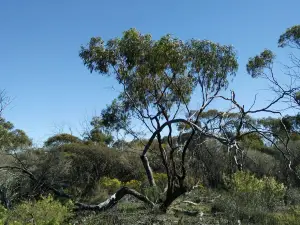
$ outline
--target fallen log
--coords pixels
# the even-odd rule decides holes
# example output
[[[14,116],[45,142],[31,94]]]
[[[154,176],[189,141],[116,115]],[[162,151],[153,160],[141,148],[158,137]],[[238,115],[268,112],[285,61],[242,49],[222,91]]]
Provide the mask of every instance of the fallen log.
[[[105,201],[101,203],[95,205],[91,204],[77,203],[75,203],[76,208],[74,209],[77,211],[83,210],[100,211],[104,211],[116,205],[125,195],[129,195],[133,196],[141,201],[145,202],[147,204],[151,207],[153,207],[156,205],[144,195],[134,190],[127,187],[123,187],[116,192],[116,193],[111,196]]]

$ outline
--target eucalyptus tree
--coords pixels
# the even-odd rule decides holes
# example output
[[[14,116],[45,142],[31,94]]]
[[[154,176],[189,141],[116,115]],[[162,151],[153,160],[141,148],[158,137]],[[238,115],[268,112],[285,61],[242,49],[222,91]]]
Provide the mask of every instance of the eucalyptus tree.
[[[87,130],[83,133],[83,137],[86,142],[87,143],[107,145],[110,145],[113,141],[113,137],[110,132],[103,124],[103,120],[99,117],[95,116],[97,117],[93,117],[90,123],[91,129]]]
[[[63,133],[61,134],[57,134],[48,138],[44,143],[44,146],[47,147],[57,147],[66,144],[78,143],[82,143],[82,140],[81,140],[77,137],[71,134]]]
[[[2,153],[5,152],[9,152],[17,150],[21,148],[28,147],[32,145],[32,141],[31,140],[23,130],[19,129],[15,129],[13,123],[7,121],[2,117],[0,117],[0,150]]]
[[[284,95],[285,102],[289,104],[290,106],[295,108],[299,107],[300,92],[300,58],[299,54],[300,46],[300,25],[296,25],[289,28],[279,37],[278,42],[278,48],[286,48],[290,49],[289,57],[289,61],[284,64],[283,72],[280,76],[285,79],[283,83],[283,79],[278,79],[279,75],[277,73],[276,75],[273,68],[276,56],[271,50],[267,49],[263,51],[258,55],[249,59],[247,66],[247,72],[254,78],[263,78],[267,80],[271,84],[271,88],[275,94],[280,95]]]
[[[271,142],[274,147],[281,153],[287,164],[290,169],[299,180],[300,178],[300,174],[298,170],[299,164],[297,157],[289,147],[291,140],[297,139],[298,127],[298,111],[295,115],[283,116],[281,112],[285,111],[275,107],[279,102],[288,104],[287,105],[286,109],[292,108],[295,110],[299,110],[300,102],[300,60],[299,56],[300,44],[300,25],[296,25],[289,28],[279,37],[278,44],[278,48],[290,48],[289,63],[285,65],[283,69],[284,73],[282,74],[276,74],[273,67],[274,67],[276,56],[271,50],[266,49],[258,55],[249,59],[247,66],[247,72],[254,78],[262,78],[268,81],[269,85],[275,96],[275,97],[264,111],[269,113],[278,115],[279,119],[266,118],[261,120],[260,126],[256,126],[256,130],[261,133],[264,138]]]
[[[168,34],[157,40],[153,40],[150,35],[144,35],[133,29],[124,32],[122,37],[105,41],[98,37],[92,38],[87,46],[81,48],[80,55],[84,64],[90,71],[114,77],[122,88],[120,94],[107,109],[103,110],[101,117],[105,126],[113,130],[124,130],[138,139],[140,133],[133,129],[130,122],[138,120],[147,130],[150,137],[145,144],[141,157],[150,185],[155,185],[150,164],[147,155],[154,140],[158,143],[161,159],[168,177],[168,185],[165,198],[161,206],[164,210],[179,196],[188,190],[185,183],[186,173],[186,155],[194,135],[200,136],[200,142],[206,138],[211,138],[226,146],[229,152],[233,152],[234,159],[238,169],[242,170],[245,155],[240,143],[251,136],[259,140],[263,139],[272,142],[276,149],[280,151],[288,163],[291,170],[296,174],[296,167],[293,163],[291,154],[288,148],[289,135],[281,113],[277,107],[279,102],[291,99],[298,105],[299,88],[294,81],[290,86],[280,84],[274,74],[273,67],[275,55],[271,50],[265,50],[259,55],[249,59],[247,66],[247,72],[253,77],[263,77],[269,81],[275,94],[274,99],[260,109],[255,107],[256,97],[252,105],[246,106],[236,100],[235,94],[232,90],[230,98],[219,94],[228,87],[229,81],[236,73],[238,66],[235,52],[232,46],[225,46],[205,40],[196,40],[182,41]],[[278,136],[276,141],[270,138],[274,134],[274,130],[257,120],[253,120],[253,115],[262,112],[281,116],[280,122],[287,137]],[[279,48],[288,46],[299,49],[299,26],[294,26],[281,35],[279,41]],[[217,99],[222,100],[231,104],[229,109],[221,113],[212,113],[208,111],[210,104]],[[299,77],[299,58],[291,54],[292,67],[288,67],[290,77],[297,81]],[[197,93],[197,98],[200,102],[198,109],[190,109],[191,96]],[[174,137],[180,138],[184,134],[184,141],[174,141]],[[109,202],[115,204],[117,200],[115,195]],[[167,140],[162,140],[162,134],[167,134]],[[95,208],[108,207],[108,203]],[[181,155],[179,160],[173,154]],[[178,127],[182,130],[176,132]]]
[[[235,76],[238,66],[236,55],[233,47],[211,42],[206,40],[191,40],[185,42],[170,35],[166,35],[157,40],[153,40],[149,34],[144,35],[133,29],[124,32],[122,38],[116,38],[105,41],[98,37],[92,38],[87,46],[81,48],[80,55],[84,64],[90,71],[114,77],[123,89],[117,99],[106,109],[102,113],[103,124],[112,129],[124,130],[138,139],[140,133],[131,126],[138,120],[147,130],[150,137],[144,146],[141,157],[150,185],[154,186],[155,182],[147,155],[154,140],[158,141],[161,159],[168,177],[168,185],[165,199],[160,207],[164,210],[179,196],[188,190],[184,181],[186,177],[185,158],[192,137],[198,132],[208,137],[212,136],[227,144],[227,139],[216,137],[210,134],[209,130],[202,129],[196,122],[200,116],[218,96],[221,90],[226,89],[231,78]],[[173,141],[173,136],[178,135],[176,126],[183,124],[191,127],[192,131],[184,144],[179,145]],[[189,104],[195,90],[200,90],[200,96],[201,106],[191,115]],[[174,153],[181,153],[180,163],[174,159]],[[163,143],[162,138],[163,133],[168,134],[167,143]]]

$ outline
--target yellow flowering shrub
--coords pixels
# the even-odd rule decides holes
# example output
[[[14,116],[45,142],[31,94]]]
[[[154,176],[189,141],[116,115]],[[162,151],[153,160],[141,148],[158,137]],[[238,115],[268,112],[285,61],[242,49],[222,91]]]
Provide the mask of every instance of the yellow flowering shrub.
[[[167,174],[163,173],[155,173],[154,172],[153,177],[156,183],[156,185],[162,189],[163,189],[167,186],[168,182],[168,179]]]
[[[141,187],[142,182],[137,180],[129,180],[131,181],[124,182],[123,185],[124,186],[134,189],[138,191],[142,188]]]
[[[100,187],[101,187],[107,190],[109,194],[111,194],[115,192],[121,187],[122,183],[121,181],[115,178],[103,177],[102,177],[99,182],[100,183]]]

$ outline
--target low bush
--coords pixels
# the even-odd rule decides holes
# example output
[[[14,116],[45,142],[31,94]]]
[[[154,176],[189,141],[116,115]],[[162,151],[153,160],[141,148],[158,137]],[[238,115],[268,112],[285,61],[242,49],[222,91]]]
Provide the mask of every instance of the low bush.
[[[163,173],[154,173],[153,175],[154,181],[155,179],[156,184],[159,188],[163,190],[165,187],[166,189],[166,187],[168,183],[168,179],[167,174]]]
[[[7,220],[8,224],[15,225],[25,225],[29,224],[48,225],[60,225],[65,221],[72,215],[71,208],[73,208],[73,204],[69,201],[65,206],[58,201],[54,200],[52,196],[49,195],[48,197],[43,199],[36,202],[26,202],[22,203],[9,213]]]
[[[246,222],[256,222],[261,221],[268,217],[269,213],[271,213],[278,207],[283,205],[283,201],[286,191],[286,187],[282,184],[277,182],[274,178],[270,177],[264,177],[261,179],[256,178],[255,176],[247,172],[236,172],[231,179],[225,178],[229,191],[228,193],[223,195],[216,203],[216,208],[224,212],[230,221],[234,221],[240,220]]]
[[[299,207],[294,207],[286,211],[271,213],[266,216],[263,221],[261,221],[262,224],[273,225],[299,225],[300,219],[300,207],[298,206]]]
[[[102,186],[102,188],[107,190],[109,194],[112,194],[118,190],[122,186],[122,182],[115,178],[102,177],[99,182],[100,186],[101,188]]]
[[[0,205],[0,224],[4,224],[7,218],[8,212],[6,208],[4,206]]]
[[[123,185],[124,186],[134,189],[138,191],[142,190],[141,189],[141,186],[142,182],[137,180],[129,180],[131,181],[124,182]]]

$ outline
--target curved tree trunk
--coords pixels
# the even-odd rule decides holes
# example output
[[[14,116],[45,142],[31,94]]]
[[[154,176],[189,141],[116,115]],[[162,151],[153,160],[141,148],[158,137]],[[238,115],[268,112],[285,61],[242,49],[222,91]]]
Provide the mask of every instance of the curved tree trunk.
[[[92,205],[80,203],[76,203],[77,208],[74,210],[85,210],[100,211],[104,211],[114,206],[126,195],[131,195],[140,200],[144,202],[152,207],[156,206],[155,205],[152,201],[150,201],[147,197],[136,191],[127,187],[122,187],[122,188],[118,190],[118,191],[105,201],[96,205]]]

